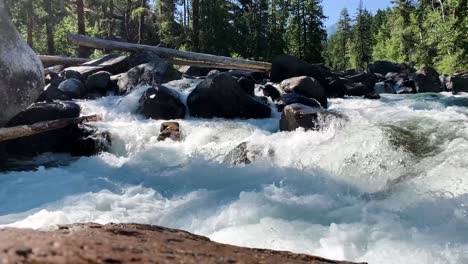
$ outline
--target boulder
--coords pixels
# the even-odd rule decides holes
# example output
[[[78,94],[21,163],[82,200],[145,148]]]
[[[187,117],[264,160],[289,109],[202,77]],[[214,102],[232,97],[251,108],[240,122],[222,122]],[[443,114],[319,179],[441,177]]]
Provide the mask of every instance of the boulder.
[[[2,149],[6,151],[10,157],[28,157],[47,152],[55,152],[68,153],[78,156],[90,156],[107,149],[110,144],[110,136],[106,133],[102,133],[91,127],[82,124],[54,130],[31,136],[4,142],[0,144]],[[62,102],[58,103],[35,103],[25,110],[21,112],[8,122],[7,127],[33,124],[39,122],[68,118],[74,118],[79,116],[81,111],[79,105],[69,102]]]
[[[337,119],[344,119],[344,116],[341,114],[333,111],[325,110],[321,108],[313,107],[306,106],[302,104],[293,104],[285,107],[282,113],[280,121],[280,131],[294,131],[300,127],[306,130],[319,130],[330,124],[332,122]]]
[[[263,72],[250,71],[238,70],[230,70],[225,73],[233,77],[240,78],[245,78],[253,80],[255,83],[259,83],[260,82],[267,77],[265,73]]]
[[[181,141],[182,137],[180,131],[180,127],[179,123],[175,122],[165,122],[161,124],[160,133],[158,137],[158,141],[164,141],[169,138],[170,139],[174,141]]]
[[[86,79],[81,73],[74,70],[64,70],[58,75],[64,79],[76,79],[83,83],[84,84],[86,80]]]
[[[455,94],[461,92],[468,92],[468,73],[464,73],[466,74],[456,74],[450,77],[449,84],[453,93]]]
[[[431,67],[427,66],[426,66],[417,72],[414,78],[415,86],[416,84],[416,89],[418,93],[428,93],[426,92],[434,93],[438,93],[443,91],[441,81],[440,83],[439,75],[435,69]]]
[[[293,104],[300,104],[316,108],[323,108],[322,106],[317,100],[303,96],[303,95],[292,93],[288,94],[283,94],[281,98],[280,104],[278,106],[278,110],[282,111],[283,110],[285,106]]]
[[[112,90],[113,86],[113,84],[111,81],[111,73],[105,71],[101,71],[88,76],[88,77],[85,84],[87,93],[88,92],[98,92],[104,95],[108,92],[106,91]]]
[[[345,85],[343,81],[338,77],[329,77],[331,78],[327,78],[328,83],[326,87],[325,93],[328,98],[343,98],[347,94],[347,90]]]
[[[86,91],[85,87],[81,81],[77,79],[72,78],[64,81],[59,84],[57,89],[64,93],[67,96],[73,99],[78,99],[82,97],[82,96]]]
[[[377,73],[385,75],[390,72],[403,73],[403,72],[407,73],[411,73],[415,72],[415,70],[407,65],[405,64],[400,64],[387,61],[376,61],[374,62],[369,64],[368,68],[368,72],[373,73]]]
[[[415,82],[412,80],[407,80],[402,82],[396,86],[396,93],[399,94],[413,94],[417,93]]]
[[[346,88],[347,92],[346,90],[347,95],[354,96],[363,96],[369,93],[375,92],[374,91],[374,87],[371,88],[364,84],[359,82],[356,83],[346,78],[340,78]]]
[[[101,71],[105,71],[109,72],[114,75],[119,74],[125,72],[129,70],[129,59],[127,56],[123,56],[115,54],[110,54],[101,58],[90,61],[78,66],[66,68],[65,70],[72,70],[80,73],[85,78],[89,77],[88,76]]]
[[[163,85],[159,85],[148,89],[142,96],[140,100],[140,111],[145,117],[157,120],[184,119],[186,112],[186,107],[181,101],[179,97],[178,93],[168,88]]]
[[[243,142],[237,146],[226,155],[224,159],[224,163],[227,163],[232,165],[247,164],[251,164],[252,162],[250,158],[249,157],[249,152],[247,146],[247,142]]]
[[[163,61],[156,53],[148,51],[142,51],[131,55],[128,59],[128,70],[135,67],[139,65],[145,64],[150,62],[154,62]]]
[[[300,77],[296,77],[284,80],[280,85],[282,90],[287,93],[296,93],[317,100],[324,108],[328,108],[328,103],[324,88],[322,86],[318,81],[311,77],[302,76]]]
[[[317,80],[324,86],[326,85],[325,77],[322,72],[324,71],[320,65],[316,65],[310,64],[304,61],[292,56],[288,55],[281,55],[274,58],[272,63],[272,67],[270,77],[271,81],[277,83],[281,82],[292,77],[307,76],[311,77]]]
[[[160,60],[151,62],[137,66],[131,69],[126,73],[122,74],[122,75],[118,81],[119,93],[122,94],[128,93],[134,88],[138,85],[157,85],[169,82],[175,80],[181,79],[182,77],[181,73],[174,68],[173,65],[165,61]]]
[[[346,77],[351,81],[355,83],[361,83],[365,85],[370,91],[374,91],[374,87],[377,81],[377,77],[376,75],[372,73],[368,73],[364,72],[365,73],[360,73],[355,75],[349,76]]]
[[[248,94],[252,96],[254,96],[255,86],[255,81],[250,78],[245,77],[241,77],[238,81],[239,84],[242,89]]]
[[[262,92],[265,97],[270,97],[272,101],[277,101],[281,100],[281,94],[279,90],[272,85],[268,84],[261,88],[261,90]]]
[[[215,70],[217,69],[210,68],[206,68],[191,66],[183,66],[178,70],[185,75],[189,76],[198,77],[207,76],[211,70]]]
[[[0,127],[4,126],[8,121],[20,112],[36,101],[39,96],[42,92],[45,85],[44,80],[44,70],[41,62],[35,53],[24,41],[14,25],[11,22],[3,0],[0,0],[0,103],[1,107],[0,116]]]
[[[187,104],[192,117],[211,118],[217,117],[222,118],[267,118],[271,117],[271,109],[267,106],[245,92],[240,86],[236,79],[226,74],[223,73],[214,75],[198,84],[188,97]]]
[[[45,84],[47,85],[51,83],[53,81],[61,78],[58,73],[52,72],[50,72],[45,75]]]
[[[43,91],[39,97],[36,101],[37,102],[51,102],[55,100],[71,100],[72,98],[64,93],[64,92],[58,89],[58,86],[66,79],[64,79],[60,77],[59,78],[54,80],[45,87]]]

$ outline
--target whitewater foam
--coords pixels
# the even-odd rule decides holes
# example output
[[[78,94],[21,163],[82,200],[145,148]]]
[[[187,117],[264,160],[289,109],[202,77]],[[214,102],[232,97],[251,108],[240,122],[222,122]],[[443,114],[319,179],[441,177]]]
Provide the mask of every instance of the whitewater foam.
[[[113,145],[110,153],[70,160],[62,166],[40,167],[36,170],[4,173],[0,175],[0,223],[4,226],[46,229],[58,224],[82,222],[130,222],[154,224],[183,229],[207,236],[216,241],[250,247],[259,247],[315,254],[330,258],[373,263],[468,263],[468,221],[466,208],[468,201],[468,162],[466,155],[468,148],[468,99],[467,95],[385,95],[382,100],[331,99],[331,108],[348,116],[347,123],[333,125],[322,131],[277,132],[279,115],[263,120],[179,119],[184,138],[182,142],[156,141],[161,121],[147,120],[135,113],[138,100],[145,87],[141,87],[126,97],[109,97],[93,101],[82,101],[83,114],[102,113],[105,120],[96,125],[113,133]],[[223,162],[226,155],[241,142],[247,142],[247,149],[256,156],[253,164],[232,166]],[[180,90],[185,97],[190,89]],[[58,159],[67,157],[51,156]]]

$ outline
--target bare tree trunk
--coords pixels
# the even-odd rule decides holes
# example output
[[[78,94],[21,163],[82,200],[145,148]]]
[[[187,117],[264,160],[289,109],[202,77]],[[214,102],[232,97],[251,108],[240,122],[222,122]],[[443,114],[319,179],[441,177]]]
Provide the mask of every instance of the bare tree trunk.
[[[114,23],[113,19],[114,11],[114,2],[113,0],[109,0],[109,7],[108,16],[109,24],[108,35],[108,39],[113,39],[113,35]]]
[[[142,40],[142,38],[144,30],[144,22],[145,16],[143,11],[140,15],[138,35],[138,43],[141,44]],[[146,8],[146,0],[141,0],[141,8]]]
[[[44,9],[47,14],[48,14],[45,18],[46,30],[47,46],[48,54],[50,55],[54,55],[55,53],[54,37],[53,32],[52,17],[52,10],[51,1],[44,1]]]
[[[199,52],[200,50],[200,39],[199,20],[199,13],[200,9],[199,8],[199,0],[192,0],[192,10],[193,16],[192,20],[193,22],[193,39],[192,37],[193,43],[193,47],[195,52]]]
[[[33,39],[34,21],[34,15],[33,4],[32,0],[28,0],[26,8],[27,8],[27,42],[30,47],[33,48]]]
[[[78,25],[78,34],[85,35],[86,35],[85,21],[84,8],[84,0],[76,0],[76,6]],[[81,45],[78,50],[79,56],[80,57],[88,57],[88,51],[85,47],[81,47]]]

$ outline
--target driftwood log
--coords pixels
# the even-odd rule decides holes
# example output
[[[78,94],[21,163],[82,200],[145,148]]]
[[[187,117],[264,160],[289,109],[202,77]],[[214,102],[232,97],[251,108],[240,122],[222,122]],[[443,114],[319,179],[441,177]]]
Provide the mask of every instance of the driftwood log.
[[[258,71],[271,71],[271,63],[232,58],[207,54],[183,51],[168,48],[144,45],[102,39],[76,34],[72,33],[68,33],[68,41],[75,45],[88,47],[98,49],[113,50],[117,50],[131,52],[148,51],[153,52],[162,57],[175,64],[193,66],[210,67],[228,69],[232,69]]]
[[[38,55],[39,58],[44,66],[45,67],[53,66],[58,65],[70,66],[74,66],[82,64],[87,62],[91,59],[83,58],[77,58],[60,56],[40,55]]]
[[[89,115],[75,118],[61,119],[46,121],[33,124],[29,125],[16,126],[14,127],[0,128],[0,142],[30,136],[49,131],[64,128],[71,125],[87,122],[96,122],[101,120],[103,118],[99,115]]]

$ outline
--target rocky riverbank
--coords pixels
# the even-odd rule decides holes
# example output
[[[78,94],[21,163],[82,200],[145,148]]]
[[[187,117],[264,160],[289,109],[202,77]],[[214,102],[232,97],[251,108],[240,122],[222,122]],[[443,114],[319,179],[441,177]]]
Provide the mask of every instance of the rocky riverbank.
[[[59,226],[57,230],[48,232],[23,229],[6,229],[0,230],[0,263],[7,263],[147,263],[283,263],[296,263],[325,264],[338,263],[342,264],[351,263],[331,260],[304,254],[294,254],[290,252],[246,248],[233,246],[212,242],[208,238],[183,231],[150,225],[126,224],[110,224],[106,225],[90,224],[76,224],[67,226]]]

